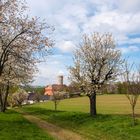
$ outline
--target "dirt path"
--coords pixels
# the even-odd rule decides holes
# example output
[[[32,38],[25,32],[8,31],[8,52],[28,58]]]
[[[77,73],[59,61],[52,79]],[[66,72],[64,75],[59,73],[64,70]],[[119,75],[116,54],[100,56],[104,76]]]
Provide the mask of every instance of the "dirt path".
[[[58,140],[85,140],[85,138],[82,138],[80,135],[69,130],[64,129],[51,123],[48,123],[48,122],[41,119],[37,117],[32,115],[26,114],[16,109],[16,111],[24,115],[22,116],[31,122],[35,124],[42,129]]]

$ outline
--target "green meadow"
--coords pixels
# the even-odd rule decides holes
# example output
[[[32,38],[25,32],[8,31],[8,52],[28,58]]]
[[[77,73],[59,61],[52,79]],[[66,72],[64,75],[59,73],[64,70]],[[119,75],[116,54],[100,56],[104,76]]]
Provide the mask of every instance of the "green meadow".
[[[36,116],[42,119],[62,127],[63,128],[71,130],[81,135],[86,139],[93,140],[125,140],[123,139],[132,140],[139,140],[140,138],[140,122],[139,118],[140,110],[140,99],[138,102],[136,107],[137,121],[137,125],[133,127],[132,128],[131,115],[131,107],[125,95],[98,95],[97,98],[97,109],[98,115],[95,117],[90,117],[89,112],[89,101],[87,97],[85,97],[66,99],[61,101],[58,106],[58,111],[54,111],[54,106],[53,102],[50,101],[42,103],[38,103],[33,105],[24,106],[21,110],[28,113]]]
[[[22,115],[14,111],[9,110],[5,113],[0,113],[0,140],[53,140],[53,138],[44,132],[34,124],[31,123],[22,117]]]

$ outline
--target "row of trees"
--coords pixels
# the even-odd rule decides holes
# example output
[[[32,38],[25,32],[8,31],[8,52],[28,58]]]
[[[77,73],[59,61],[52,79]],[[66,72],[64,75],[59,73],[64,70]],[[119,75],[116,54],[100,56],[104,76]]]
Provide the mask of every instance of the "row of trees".
[[[17,106],[21,107],[23,103],[27,100],[28,97],[28,93],[23,89],[18,88],[20,89],[16,90],[17,91],[9,96],[8,97],[8,104],[10,107],[14,107]]]
[[[7,99],[9,92],[11,86],[19,85],[23,85],[24,84],[32,81],[33,75],[37,70],[36,65],[36,63],[41,62],[49,53],[49,49],[53,44],[52,40],[49,37],[50,31],[52,31],[52,28],[45,23],[44,21],[40,21],[40,19],[35,17],[32,18],[25,14],[27,9],[27,7],[24,0],[1,0],[0,3],[0,111],[4,112],[6,108]],[[46,32],[46,36],[44,36],[43,32]]]
[[[38,102],[45,99],[43,99],[44,91],[44,87],[38,86],[32,87],[34,86],[25,85],[27,86],[16,86],[12,87],[11,85],[9,92],[10,93],[8,97],[7,104],[8,105],[12,107],[18,106],[22,106],[25,102],[26,105],[28,102],[28,100],[32,100],[36,102]]]

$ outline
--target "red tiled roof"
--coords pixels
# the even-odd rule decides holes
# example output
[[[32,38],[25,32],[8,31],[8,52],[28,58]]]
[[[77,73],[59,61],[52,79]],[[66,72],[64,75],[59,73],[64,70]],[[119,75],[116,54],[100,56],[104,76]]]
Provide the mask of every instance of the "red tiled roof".
[[[62,85],[52,84],[54,85],[50,85],[46,86],[45,91],[45,93],[43,94],[48,95],[53,95],[54,90],[55,91],[58,91],[63,90],[64,87],[66,87],[66,85]]]

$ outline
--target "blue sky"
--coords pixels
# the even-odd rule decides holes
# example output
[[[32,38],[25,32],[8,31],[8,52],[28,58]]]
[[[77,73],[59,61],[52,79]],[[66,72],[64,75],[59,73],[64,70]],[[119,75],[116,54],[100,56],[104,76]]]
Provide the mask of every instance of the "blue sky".
[[[129,56],[129,60],[138,64],[140,59],[140,0],[41,0],[37,1],[33,0],[27,0],[27,4],[30,10],[29,12],[31,16],[37,16],[45,19],[47,23],[55,27],[55,31],[53,32],[52,36],[55,41],[55,45],[53,49],[53,55],[49,57],[47,61],[38,65],[39,71],[36,75],[35,82],[32,84],[37,85],[45,85],[49,84],[56,83],[56,77],[61,74],[65,75],[64,76],[64,82],[68,85],[67,75],[68,77],[68,72],[67,67],[72,65],[72,52],[76,47],[79,43],[83,34],[87,33],[89,34],[95,32],[102,32],[100,33],[108,32],[112,33],[116,41],[117,46],[121,51],[124,57]]]

